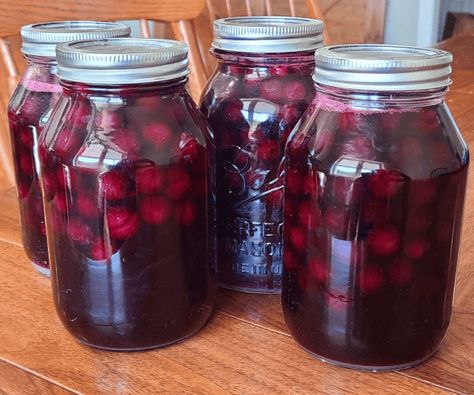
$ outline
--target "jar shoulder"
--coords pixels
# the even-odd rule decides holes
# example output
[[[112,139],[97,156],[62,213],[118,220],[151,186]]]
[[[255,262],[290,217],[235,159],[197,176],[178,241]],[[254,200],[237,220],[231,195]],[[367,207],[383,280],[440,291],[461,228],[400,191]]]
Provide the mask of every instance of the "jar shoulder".
[[[454,171],[467,164],[469,159],[468,149],[445,103],[433,106],[399,110],[383,111],[374,111],[355,109],[351,111],[336,111],[323,108],[313,103],[309,108],[290,137],[289,146],[289,156],[294,152],[307,157],[312,162],[325,171],[329,171],[342,162],[356,168],[365,167],[376,170],[380,168],[399,171],[411,178],[418,179],[429,178],[436,174]]]

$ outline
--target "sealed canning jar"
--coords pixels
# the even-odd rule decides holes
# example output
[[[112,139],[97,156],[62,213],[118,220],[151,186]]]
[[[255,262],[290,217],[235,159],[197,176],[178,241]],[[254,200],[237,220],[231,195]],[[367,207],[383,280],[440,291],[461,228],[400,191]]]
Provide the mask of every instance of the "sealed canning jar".
[[[58,70],[63,92],[41,137],[39,153],[42,165],[44,201],[54,301],[63,324],[81,342],[100,348],[116,350],[136,350],[162,346],[190,336],[202,327],[212,311],[217,283],[211,233],[213,222],[213,140],[205,120],[185,89],[188,71],[187,48],[185,44],[170,40],[112,39],[108,40],[75,42],[57,46]]]
[[[285,193],[284,266],[282,300],[285,318],[296,341],[318,358],[349,367],[374,370],[401,369],[415,365],[433,354],[445,335],[451,315],[469,156],[467,147],[444,101],[450,79],[452,55],[446,51],[409,47],[373,45],[343,45],[324,48],[316,51],[316,98],[288,142]]]
[[[288,135],[314,97],[314,85],[311,78],[314,68],[314,50],[322,45],[323,22],[314,19],[283,17],[234,17],[215,21],[212,53],[217,59],[217,66],[204,91],[201,108],[215,132],[217,173],[218,263],[219,281],[222,286],[245,291],[267,293],[280,292],[282,263],[282,206],[283,184],[280,175],[280,164]]]
[[[57,65],[56,61],[55,48],[58,43],[75,40],[108,38],[109,37],[127,37],[130,33],[130,28],[122,24],[101,22],[79,21],[69,22],[53,22],[24,26],[21,30],[21,34],[23,43],[22,50],[27,62],[27,68],[10,100],[8,114],[19,203],[23,245],[29,258],[33,262],[33,266],[42,273],[49,275],[47,247],[42,200],[39,179],[39,165],[37,153],[37,145],[38,137],[48,118],[51,110],[58,98],[61,90],[56,74]]]

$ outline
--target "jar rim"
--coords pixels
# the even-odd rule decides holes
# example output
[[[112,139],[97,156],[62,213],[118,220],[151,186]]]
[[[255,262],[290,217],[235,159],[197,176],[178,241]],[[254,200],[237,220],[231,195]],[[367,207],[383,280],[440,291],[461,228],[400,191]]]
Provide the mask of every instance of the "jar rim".
[[[188,59],[188,48],[186,44],[177,40],[154,39],[119,38],[112,39],[79,41],[61,44],[56,49],[58,65],[58,74],[60,79],[98,85],[117,84],[126,85],[158,82],[182,78],[189,74]]]
[[[93,40],[117,37],[130,37],[131,28],[123,23],[91,21],[56,21],[54,22],[46,22],[26,25],[21,28],[22,46],[21,50],[24,55],[36,56],[52,58],[56,58],[56,46],[61,43],[72,41]]]
[[[215,20],[213,24],[214,39],[212,43],[212,47],[220,50],[247,53],[282,53],[299,52],[309,50],[315,50],[323,45],[323,33],[324,23],[320,20],[308,18],[281,16],[248,16],[246,17],[232,17]]]
[[[433,89],[447,87],[452,83],[450,78],[451,74],[452,53],[439,49],[409,46],[378,44],[345,44],[341,45],[334,45],[318,49],[315,53],[315,61],[316,65],[313,78],[316,83],[346,89],[373,91],[412,91]]]

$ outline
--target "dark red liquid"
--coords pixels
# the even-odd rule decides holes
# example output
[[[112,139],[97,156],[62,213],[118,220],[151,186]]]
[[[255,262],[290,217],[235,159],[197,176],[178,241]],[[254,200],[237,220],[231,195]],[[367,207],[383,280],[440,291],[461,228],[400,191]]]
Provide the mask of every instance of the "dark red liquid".
[[[165,345],[190,336],[202,327],[212,311],[216,286],[214,248],[211,235],[213,223],[213,192],[211,188],[213,143],[201,115],[181,85],[167,87],[136,87],[127,91],[100,89],[80,92],[78,87],[66,91],[45,134],[41,152],[43,156],[45,201],[55,303],[61,319],[69,331],[81,341],[96,347],[119,350],[142,349]]]
[[[288,148],[285,202],[285,247],[282,301],[286,320],[294,337],[306,349],[321,358],[348,366],[368,369],[401,368],[413,365],[431,355],[443,339],[450,320],[468,162],[468,154],[444,106],[432,106],[413,111],[372,113],[334,112],[321,109],[317,115],[307,113],[312,123],[295,135]]]
[[[281,162],[288,136],[314,96],[314,88],[311,76],[314,66],[312,54],[294,54],[265,55],[264,60],[232,54],[220,54],[222,60],[204,92],[201,108],[213,128],[216,138],[218,245],[218,264],[220,284],[225,287],[254,292],[279,292],[281,288],[282,254],[282,232],[283,228]]]
[[[59,93],[51,92],[32,91],[27,85],[32,81],[23,79],[14,93],[9,105],[8,114],[19,203],[23,245],[29,259],[43,271],[49,268],[44,214],[39,177],[40,171],[38,164],[37,145],[39,135],[46,122],[49,112]],[[55,86],[60,90],[54,77],[49,75],[50,83],[33,81],[33,84],[41,84],[53,90]]]

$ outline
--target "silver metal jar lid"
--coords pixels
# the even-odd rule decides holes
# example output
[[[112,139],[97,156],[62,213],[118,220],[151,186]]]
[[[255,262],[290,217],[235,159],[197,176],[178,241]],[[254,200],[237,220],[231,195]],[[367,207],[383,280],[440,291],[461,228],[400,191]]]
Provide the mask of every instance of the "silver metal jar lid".
[[[57,48],[58,74],[61,79],[98,85],[119,84],[132,84],[164,81],[183,77],[189,74],[188,61],[188,48],[186,44],[180,41],[159,39],[142,39],[118,38],[93,41],[83,41],[60,44]]]
[[[316,65],[313,78],[316,83],[329,86],[354,90],[375,91],[412,91],[434,89],[446,87],[451,84],[451,72],[452,54],[440,49],[389,45],[367,44],[334,45],[318,49],[315,54],[315,61]]]
[[[119,37],[130,37],[130,27],[124,24],[107,22],[85,21],[61,21],[59,22],[48,22],[23,26],[21,29],[22,45],[22,52],[27,55],[55,58],[56,54],[55,50],[57,45],[64,42],[74,41],[91,40]]]
[[[250,53],[283,53],[315,50],[323,45],[323,29],[324,23],[319,20],[307,18],[278,16],[253,16],[251,17],[233,17],[215,20],[214,23],[214,40],[212,44],[212,48],[228,51]]]

